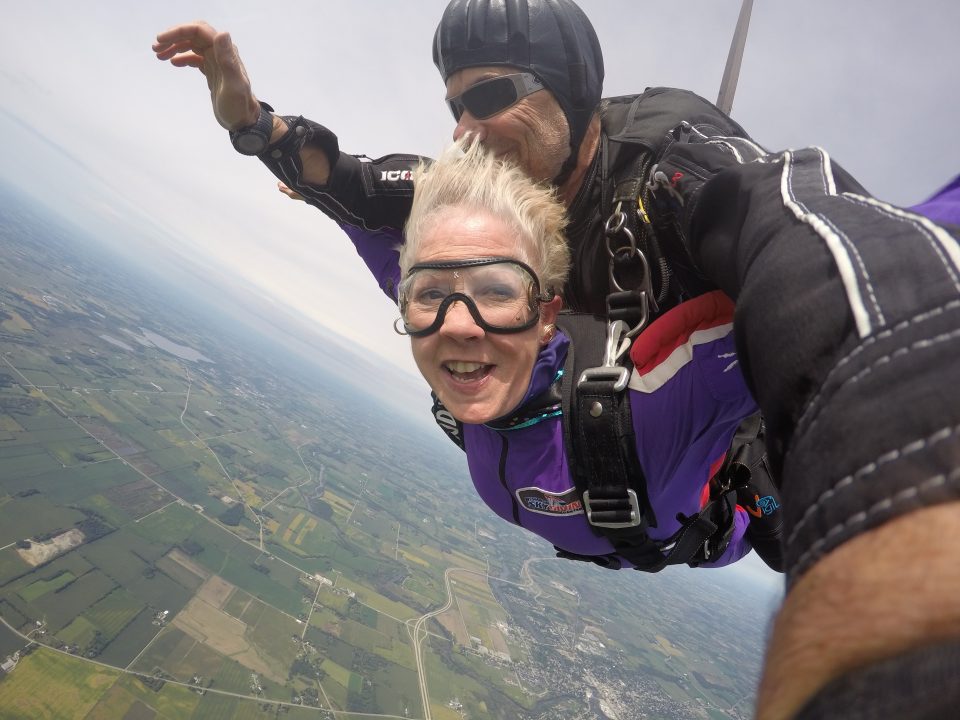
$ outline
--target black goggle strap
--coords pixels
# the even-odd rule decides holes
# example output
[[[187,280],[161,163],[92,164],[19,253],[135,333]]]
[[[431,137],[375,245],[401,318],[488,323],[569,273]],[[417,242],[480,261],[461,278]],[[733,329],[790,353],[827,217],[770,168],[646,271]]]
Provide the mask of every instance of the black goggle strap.
[[[422,337],[436,332],[442,326],[448,308],[457,301],[464,303],[477,325],[487,332],[502,334],[509,334],[522,332],[534,326],[538,320],[539,315],[535,314],[525,323],[519,326],[504,327],[492,325],[484,320],[472,298],[463,293],[455,292],[447,296],[439,305],[435,319],[428,327],[418,330],[413,329],[404,322],[405,333],[412,337]]]
[[[438,269],[443,270],[476,267],[497,264],[513,264],[523,269],[534,282],[538,296],[540,292],[539,280],[535,271],[528,265],[522,261],[507,257],[493,256],[495,257],[487,257],[457,260],[420,263],[411,266],[407,273],[408,278],[414,271],[426,269]]]

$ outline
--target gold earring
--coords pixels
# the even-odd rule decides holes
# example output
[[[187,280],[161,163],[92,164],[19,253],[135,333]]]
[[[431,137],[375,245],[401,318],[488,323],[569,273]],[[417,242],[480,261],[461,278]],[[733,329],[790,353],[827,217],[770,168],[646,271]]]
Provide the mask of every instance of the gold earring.
[[[543,335],[542,344],[546,344],[550,342],[553,338],[555,334],[555,326],[552,324],[548,324],[544,326],[544,331]]]

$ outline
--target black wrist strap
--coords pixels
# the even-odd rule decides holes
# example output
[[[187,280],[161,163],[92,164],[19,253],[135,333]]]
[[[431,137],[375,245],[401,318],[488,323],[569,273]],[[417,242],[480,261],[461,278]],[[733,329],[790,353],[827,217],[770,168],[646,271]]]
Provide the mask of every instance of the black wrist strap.
[[[258,155],[264,152],[268,146],[273,130],[273,108],[267,103],[260,101],[260,114],[256,122],[252,125],[229,132],[231,143],[239,153],[250,156]]]

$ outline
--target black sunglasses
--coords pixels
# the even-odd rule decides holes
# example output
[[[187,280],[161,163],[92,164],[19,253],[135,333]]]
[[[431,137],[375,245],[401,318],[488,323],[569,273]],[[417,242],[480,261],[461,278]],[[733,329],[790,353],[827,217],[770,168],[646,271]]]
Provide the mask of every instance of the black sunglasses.
[[[456,121],[459,121],[465,110],[478,120],[483,120],[493,116],[507,109],[525,97],[545,88],[543,84],[533,73],[522,72],[498,76],[476,83],[458,95],[447,99],[451,111]]]

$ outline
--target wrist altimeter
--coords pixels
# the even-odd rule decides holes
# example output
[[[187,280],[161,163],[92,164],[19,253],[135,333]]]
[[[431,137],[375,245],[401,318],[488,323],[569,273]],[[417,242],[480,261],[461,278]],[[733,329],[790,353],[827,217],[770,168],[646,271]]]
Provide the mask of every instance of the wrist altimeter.
[[[229,135],[234,148],[241,154],[253,156],[263,153],[268,148],[273,129],[273,108],[267,103],[260,101],[260,114],[256,122],[249,126],[230,131]]]

